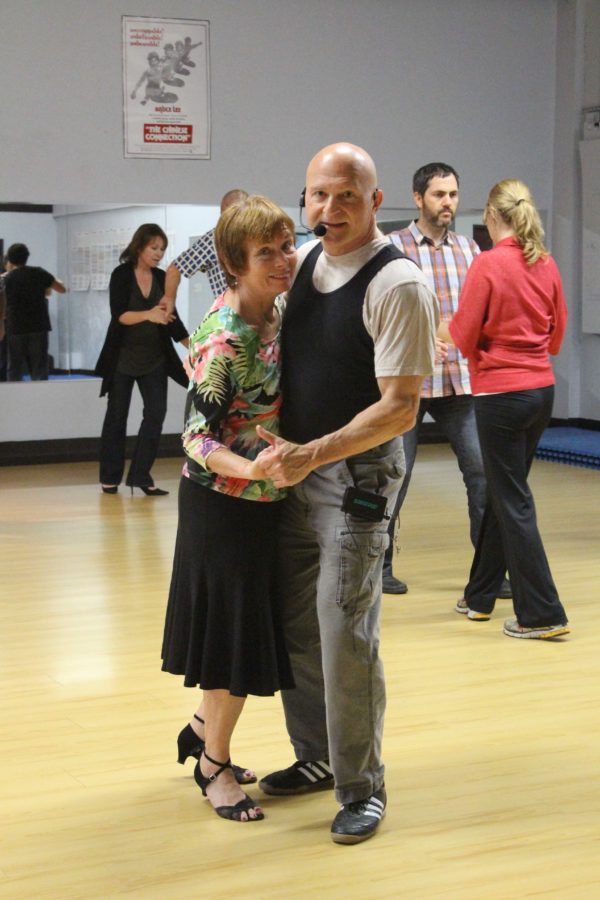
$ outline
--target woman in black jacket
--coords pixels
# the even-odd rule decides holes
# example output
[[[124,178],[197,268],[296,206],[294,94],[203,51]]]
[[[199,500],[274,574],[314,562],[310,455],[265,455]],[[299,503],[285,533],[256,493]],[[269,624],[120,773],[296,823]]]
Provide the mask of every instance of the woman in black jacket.
[[[121,264],[112,272],[109,288],[111,319],[104,345],[94,371],[103,378],[100,397],[108,392],[108,403],[102,431],[100,449],[100,482],[104,493],[116,494],[124,472],[127,420],[133,387],[137,382],[144,403],[143,416],[126,481],[131,488],[138,487],[148,496],[162,496],[168,492],[155,487],[150,471],[156,456],[166,409],[168,376],[187,388],[188,380],[172,340],[179,341],[187,347],[187,331],[175,311],[172,315],[158,305],[164,293],[165,272],[157,267],[165,252],[169,239],[157,224],[144,224],[137,229],[130,243],[120,256]]]

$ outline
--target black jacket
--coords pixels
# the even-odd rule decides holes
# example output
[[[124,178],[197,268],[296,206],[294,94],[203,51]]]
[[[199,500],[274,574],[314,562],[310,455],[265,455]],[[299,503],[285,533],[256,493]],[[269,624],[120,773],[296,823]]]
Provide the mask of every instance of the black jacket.
[[[135,277],[133,264],[128,262],[120,265],[112,272],[109,288],[111,319],[103,347],[95,367],[95,374],[103,378],[100,395],[101,397],[109,391],[112,377],[116,369],[124,329],[131,327],[119,323],[119,317],[128,310]],[[160,333],[164,348],[167,374],[182,386],[187,387],[189,382],[182,363],[172,341],[180,341],[188,335],[187,331],[175,310],[175,319],[167,326],[160,326]],[[156,276],[162,290],[164,290],[165,272],[161,269],[153,268],[152,273]]]

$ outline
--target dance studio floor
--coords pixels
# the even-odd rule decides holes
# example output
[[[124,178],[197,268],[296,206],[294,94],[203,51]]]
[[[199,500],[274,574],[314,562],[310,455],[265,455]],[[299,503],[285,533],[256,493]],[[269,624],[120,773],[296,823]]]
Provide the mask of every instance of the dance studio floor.
[[[452,611],[466,579],[471,556],[464,490],[456,462],[445,444],[421,447],[403,515],[396,574],[410,584],[407,596],[383,598],[382,652],[387,673],[388,707],[384,745],[389,811],[375,839],[358,846],[332,845],[327,831],[338,806],[329,792],[295,798],[263,798],[267,819],[246,825],[218,819],[193,782],[191,760],[185,768],[176,764],[175,737],[195,707],[198,695],[159,670],[161,634],[175,532],[179,460],[160,460],[155,467],[156,483],[172,492],[165,498],[100,495],[94,463],[0,468],[1,675],[0,896],[11,900],[126,897],[150,899],[251,897],[262,900],[393,898],[412,900],[520,900],[528,897],[585,900],[600,896],[600,652],[600,471],[535,461],[531,477],[541,526],[555,578],[572,624],[572,634],[553,643],[514,640],[501,635],[502,619],[511,613],[511,602],[500,601],[490,622],[470,622]],[[264,773],[292,762],[278,697],[249,700],[234,742],[234,760]]]

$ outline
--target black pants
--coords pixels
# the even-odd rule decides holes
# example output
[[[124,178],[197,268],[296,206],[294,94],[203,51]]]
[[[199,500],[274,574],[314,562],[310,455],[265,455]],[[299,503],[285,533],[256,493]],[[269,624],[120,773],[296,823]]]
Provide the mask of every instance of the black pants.
[[[167,376],[163,364],[148,374],[136,377],[114,372],[108,395],[108,403],[101,436],[100,453],[100,482],[104,484],[120,484],[124,470],[127,421],[133,388],[137,381],[144,404],[142,421],[138,434],[127,478],[127,485],[150,487],[154,484],[150,471],[156,457],[166,411],[167,393]]]
[[[28,371],[32,381],[48,380],[49,370],[48,343],[48,331],[13,335],[8,335],[8,358],[7,381],[21,381]]]
[[[408,489],[417,452],[419,430],[425,414],[429,413],[444,432],[457,458],[467,493],[468,506],[470,521],[470,538],[475,548],[480,529],[487,497],[485,478],[474,413],[473,400],[472,395],[449,395],[447,396],[421,399],[415,425],[411,430],[403,434],[403,438],[406,472],[389,525],[388,532],[390,540],[384,559],[384,575],[392,575],[392,566],[396,523]]]
[[[478,396],[474,398],[476,419],[488,488],[488,500],[469,578],[464,594],[471,609],[487,613],[493,610],[497,593],[507,569],[510,575],[515,613],[519,624],[526,627],[548,626],[566,622],[567,617],[554,584],[537,524],[535,506],[527,479],[539,439],[550,421],[555,389],[551,386],[539,389]]]
[[[6,336],[0,341],[0,382],[5,382],[7,379],[8,351],[8,340]]]

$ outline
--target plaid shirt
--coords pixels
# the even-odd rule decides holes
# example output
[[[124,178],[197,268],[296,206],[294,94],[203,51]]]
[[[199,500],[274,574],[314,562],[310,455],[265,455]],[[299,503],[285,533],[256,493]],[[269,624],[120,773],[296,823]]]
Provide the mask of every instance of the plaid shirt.
[[[458,307],[459,295],[469,268],[474,258],[480,251],[476,243],[468,237],[449,231],[437,248],[430,239],[421,233],[413,220],[407,228],[392,232],[389,236],[394,244],[421,268],[430,286],[437,296],[440,306],[440,321],[449,322]],[[424,379],[421,392],[423,398],[470,394],[471,390],[467,362],[454,345],[448,344],[448,359],[443,363],[436,363],[433,376]]]
[[[225,276],[219,265],[214,240],[214,229],[210,229],[189,248],[181,253],[173,262],[182,275],[189,278],[198,272],[203,272],[207,274],[212,292],[215,298],[221,295],[227,287]]]

